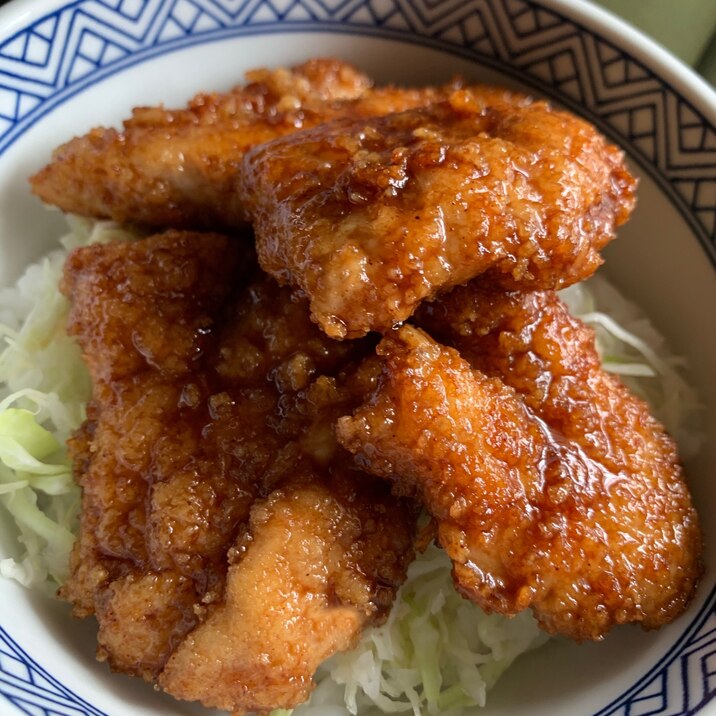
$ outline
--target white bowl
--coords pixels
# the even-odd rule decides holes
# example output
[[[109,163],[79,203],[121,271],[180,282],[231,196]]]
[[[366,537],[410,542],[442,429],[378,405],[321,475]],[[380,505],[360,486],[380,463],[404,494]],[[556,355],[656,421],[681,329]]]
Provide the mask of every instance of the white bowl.
[[[705,531],[707,572],[691,610],[667,628],[648,634],[636,628],[617,628],[604,643],[578,645],[556,641],[520,659],[491,693],[484,714],[614,715],[716,713],[716,629],[714,546],[716,542],[716,274],[716,97],[710,88],[652,42],[605,13],[577,0],[144,0],[16,0],[0,10],[0,285],[12,281],[24,265],[47,250],[62,231],[59,215],[45,211],[29,191],[26,178],[45,163],[53,146],[96,125],[116,124],[136,105],[161,102],[178,106],[199,90],[229,88],[249,67],[292,63],[315,55],[344,57],[383,80],[420,84],[440,81],[458,71],[469,78],[527,88],[584,115],[624,148],[641,180],[639,208],[607,253],[606,274],[646,310],[677,352],[686,356],[705,408],[707,443],[687,471]],[[131,714],[200,713],[194,706],[173,702],[139,681],[114,675],[94,660],[94,626],[71,619],[67,606],[38,597],[7,581],[0,581],[0,714]],[[0,514],[0,556],[14,551],[13,540],[4,516]]]

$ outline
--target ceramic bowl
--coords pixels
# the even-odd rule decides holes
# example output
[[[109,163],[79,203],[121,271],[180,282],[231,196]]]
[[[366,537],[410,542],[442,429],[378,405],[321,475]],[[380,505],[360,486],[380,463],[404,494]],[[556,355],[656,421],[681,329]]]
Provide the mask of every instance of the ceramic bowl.
[[[649,633],[630,627],[613,630],[604,643],[579,645],[556,641],[519,659],[490,695],[484,715],[575,716],[716,713],[716,628],[716,508],[716,145],[716,96],[710,88],[656,45],[607,14],[577,0],[93,0],[14,0],[0,10],[0,285],[13,281],[23,266],[50,248],[63,230],[59,215],[45,210],[29,191],[27,178],[47,161],[52,147],[94,126],[118,123],[135,105],[160,103],[178,107],[199,90],[230,88],[251,66],[291,64],[313,56],[340,56],[382,80],[415,84],[443,81],[454,73],[520,88],[546,97],[586,117],[623,148],[641,181],[638,210],[607,252],[604,270],[626,295],[638,302],[668,339],[673,350],[689,359],[692,380],[704,405],[705,446],[688,467],[688,476],[705,528],[707,572],[691,610],[665,629]],[[171,701],[140,681],[114,675],[94,660],[94,626],[71,618],[66,605],[31,594],[13,583],[0,581],[0,714],[129,715],[201,712],[196,707]],[[0,554],[15,551],[6,515],[0,513]]]

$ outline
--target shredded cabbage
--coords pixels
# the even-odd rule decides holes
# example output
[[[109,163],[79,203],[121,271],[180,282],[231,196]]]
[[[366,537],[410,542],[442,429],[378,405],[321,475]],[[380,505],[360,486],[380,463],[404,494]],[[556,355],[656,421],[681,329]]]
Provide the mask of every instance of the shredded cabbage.
[[[309,703],[296,709],[293,716],[395,713],[455,715],[485,703],[487,692],[518,655],[547,641],[547,635],[539,629],[530,612],[524,612],[511,619],[498,615],[488,615],[460,596],[452,585],[450,561],[443,551],[432,545],[409,567],[407,580],[386,623],[367,631],[354,651],[336,655],[322,666],[317,676],[318,686]]]
[[[15,287],[0,290],[0,337],[6,344],[0,356],[0,502],[15,521],[22,554],[0,560],[0,575],[52,594],[68,575],[69,555],[78,525],[80,493],[73,481],[65,443],[83,421],[91,384],[78,347],[64,332],[69,305],[57,288],[68,250],[94,241],[129,240],[136,236],[109,222],[94,223],[69,217],[71,232],[61,240],[62,247],[28,268]],[[521,654],[547,640],[528,611],[513,618],[486,614],[457,594],[452,585],[449,558],[433,545],[410,566],[408,578],[385,625],[368,630],[352,652],[337,655],[321,666],[311,701],[293,711],[294,716],[335,716],[342,714],[404,713],[457,716],[485,704],[486,694],[500,675]],[[605,281],[597,278],[561,292],[571,311],[594,327],[605,368],[616,373],[649,402],[688,456],[697,448],[693,420],[698,411],[697,397],[679,372],[680,363],[668,354],[662,338],[638,310]],[[279,709],[272,716],[288,716],[293,712]]]
[[[77,345],[65,332],[69,304],[58,288],[68,250],[86,243],[130,238],[131,234],[108,222],[94,223],[70,217],[71,232],[61,239],[61,247],[28,267],[15,286],[0,290],[0,336],[6,344],[0,355],[0,502],[11,515],[18,529],[18,542],[23,552],[16,557],[0,558],[0,575],[14,579],[24,585],[53,595],[68,575],[70,552],[78,526],[80,491],[74,481],[65,445],[67,440],[85,419],[85,407],[91,392],[90,379]]]

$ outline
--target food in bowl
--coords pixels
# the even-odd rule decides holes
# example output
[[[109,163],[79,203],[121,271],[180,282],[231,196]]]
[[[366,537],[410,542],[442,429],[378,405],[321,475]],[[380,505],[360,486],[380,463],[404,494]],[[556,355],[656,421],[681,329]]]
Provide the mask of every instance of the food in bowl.
[[[457,166],[460,184],[475,192],[499,170],[502,184],[481,198],[502,200],[500,241],[492,247],[487,214],[477,212],[476,252],[493,259],[462,266],[437,255],[441,278],[411,295],[410,312],[425,297],[450,304],[440,290],[474,277],[494,298],[522,296],[545,268],[537,300],[558,301],[550,291],[590,272],[599,263],[594,250],[610,239],[633,205],[633,182],[614,149],[585,124],[520,96],[454,85],[421,91],[384,90],[379,103],[355,70],[328,61],[325,72],[344,94],[347,76],[359,97],[296,97],[295,87],[271,79],[301,74],[282,71],[227,96],[195,100],[187,111],[140,110],[121,133],[101,129],[68,144],[33,182],[41,195],[67,209],[119,218],[136,215],[161,226],[173,215],[179,224],[232,230],[233,237],[173,228],[130,242],[88,246],[73,253],[65,268],[64,290],[72,301],[70,325],[84,352],[94,386],[87,420],[70,445],[83,491],[82,525],[64,594],[79,615],[98,615],[100,653],[114,668],[145,677],[175,695],[237,712],[292,707],[307,697],[315,669],[327,656],[354,645],[365,626],[385,619],[412,556],[419,496],[453,559],[458,585],[491,610],[511,614],[525,607],[539,590],[540,570],[515,576],[513,600],[502,599],[499,561],[459,559],[474,544],[446,537],[445,519],[471,518],[474,539],[490,542],[490,492],[477,510],[446,478],[460,459],[431,462],[447,472],[422,478],[447,490],[439,503],[404,480],[396,498],[382,476],[414,479],[417,472],[409,460],[394,462],[373,433],[351,431],[351,417],[340,420],[339,438],[362,456],[357,464],[337,443],[332,425],[358,408],[364,397],[390,384],[371,337],[338,343],[310,322],[306,297],[277,287],[254,266],[245,218],[280,216],[289,229],[276,249],[295,255],[289,207],[317,206],[321,230],[338,221],[362,247],[381,248],[383,222],[360,221],[372,205],[404,212],[405,226],[416,209],[413,186],[426,176],[447,202]],[[626,424],[626,437],[646,434],[661,451],[642,458],[658,477],[637,484],[656,504],[669,503],[658,515],[637,498],[635,522],[657,520],[658,528],[642,531],[657,549],[637,552],[635,573],[624,559],[625,582],[582,563],[561,580],[579,584],[593,611],[567,605],[564,618],[543,625],[579,638],[599,638],[614,623],[636,620],[652,626],[674,617],[691,597],[699,572],[700,536],[669,440],[631,396],[617,402],[640,421]],[[580,511],[559,508],[584,497],[581,482],[605,504],[631,481],[619,464],[606,470],[584,447],[600,440],[590,432],[583,445],[521,396],[500,372],[479,384],[496,389],[493,402],[511,412],[515,429],[490,431],[482,446],[442,435],[471,463],[496,461],[505,467],[504,484],[515,477],[523,439],[539,434],[528,471],[534,485],[515,490],[548,495],[552,517],[566,525]],[[402,139],[423,158],[395,179],[390,170],[410,153],[384,148],[392,124],[369,119],[346,123],[340,112],[384,112],[386,96],[429,106],[400,112],[412,130]],[[313,158],[332,171],[335,157],[299,149],[317,136],[346,149],[352,174],[386,179],[381,194],[354,196],[357,182],[328,174],[329,186],[316,185]],[[433,370],[426,361],[442,349],[414,328],[403,327],[399,336],[418,345],[403,385],[428,369],[440,380],[456,374],[465,385],[482,375],[465,364]],[[512,129],[522,138],[540,117],[560,117],[545,156],[531,143],[525,151],[489,133],[529,107]],[[287,146],[298,149],[298,164],[281,185],[255,170]],[[455,139],[410,123],[443,112],[475,129]],[[444,431],[454,405],[442,412],[427,404],[417,445],[402,446],[407,455],[421,456],[433,422]],[[595,363],[591,334],[578,328],[569,349],[582,363]],[[243,156],[250,142],[227,154],[244,128],[258,125],[267,142]],[[340,273],[341,263],[324,270],[330,286],[361,283],[362,275]],[[336,337],[357,335],[338,312],[322,323]],[[277,279],[307,291],[294,264],[273,269]],[[602,557],[619,549],[597,528],[589,537]],[[510,506],[523,521],[545,507],[529,500]],[[553,354],[549,373],[564,373],[566,385],[577,371]],[[318,126],[281,138],[307,115],[319,117]],[[348,193],[338,210],[320,195],[337,187]],[[227,135],[231,138],[210,155],[201,142]],[[409,317],[388,313],[389,321],[358,327],[357,334]],[[378,306],[391,277],[390,265],[376,290]],[[259,242],[275,241],[270,222],[260,227]],[[448,245],[457,235],[448,219],[440,237]],[[525,360],[539,349],[523,331]],[[598,415],[603,410],[589,393],[581,400]],[[410,260],[421,277],[419,239]],[[384,430],[396,417],[390,411],[377,422]],[[528,157],[541,181],[529,184]],[[261,203],[276,185],[289,191]],[[175,191],[193,196],[186,212]],[[469,218],[461,225],[457,243],[465,243]],[[582,468],[564,476],[558,468],[575,463]],[[388,355],[391,337],[380,343],[379,354]],[[466,589],[465,573],[482,581]],[[386,234],[399,249],[394,223]],[[402,264],[392,268],[396,285],[403,273]],[[480,414],[458,410],[468,423]],[[633,582],[653,589],[628,591]],[[676,552],[674,569],[663,565]],[[496,546],[509,552],[509,538]]]

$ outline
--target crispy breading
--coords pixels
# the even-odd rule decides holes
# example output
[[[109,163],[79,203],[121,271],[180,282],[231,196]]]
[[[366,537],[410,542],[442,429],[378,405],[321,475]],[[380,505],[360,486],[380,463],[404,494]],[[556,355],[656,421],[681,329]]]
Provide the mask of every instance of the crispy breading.
[[[678,617],[692,596],[700,574],[701,532],[678,462],[675,446],[640,401],[590,363],[594,345],[571,341],[569,320],[564,330],[532,335],[526,321],[517,339],[523,350],[515,349],[512,334],[492,341],[502,358],[485,358],[492,365],[515,363],[514,380],[531,370],[530,354],[550,368],[540,374],[545,379],[561,370],[565,378],[552,403],[538,394],[550,390],[548,379],[524,391],[539,410],[529,407],[517,391],[499,379],[474,369],[453,349],[440,345],[417,328],[406,326],[384,338],[377,350],[384,360],[383,380],[372,396],[354,415],[338,421],[339,441],[357,455],[361,467],[390,479],[399,493],[417,494],[438,525],[439,541],[453,561],[453,575],[457,590],[487,610],[512,615],[530,606],[544,630],[578,639],[600,639],[615,623],[638,622],[651,629]],[[585,365],[587,386],[569,391],[570,352],[573,366]],[[602,416],[598,431],[583,433],[582,410],[594,416],[609,410],[615,417]],[[568,414],[573,412],[576,428],[570,434]],[[567,356],[550,350],[561,344]]]
[[[173,231],[134,242],[87,246],[70,254],[63,288],[72,301],[69,330],[79,341],[94,384],[88,420],[71,445],[83,493],[80,536],[72,557],[72,575],[61,591],[80,617],[95,613],[99,622],[98,655],[115,669],[158,682],[170,693],[239,712],[254,708],[293,707],[308,695],[316,665],[332,652],[353,645],[365,625],[384,620],[413,555],[414,512],[410,504],[392,497],[385,483],[355,469],[350,455],[337,444],[332,427],[337,416],[355,406],[376,381],[376,366],[362,361],[372,342],[341,343],[330,340],[310,320],[307,305],[261,274],[244,242],[219,235]],[[255,585],[261,600],[249,606],[241,600],[248,584],[259,578],[256,565],[272,550],[277,560]],[[315,540],[302,557],[302,573],[279,567],[315,527]],[[291,593],[291,625],[274,622],[276,600]],[[328,575],[322,583],[311,585],[306,573]],[[236,619],[238,624],[223,636],[214,630]],[[289,512],[297,530],[293,537],[287,535]],[[251,630],[241,634],[242,619],[251,619]],[[280,654],[280,659],[265,661],[265,653]],[[207,643],[216,645],[212,657],[207,652]]]
[[[358,337],[371,330],[384,331],[409,317],[421,300],[485,272],[506,287],[549,288],[566,286],[591,274],[601,263],[599,252],[614,236],[615,227],[626,220],[634,206],[635,181],[625,167],[621,151],[610,145],[590,124],[541,102],[528,103],[520,96],[494,96],[469,88],[455,90],[446,101],[378,118],[339,120],[268,142],[248,152],[243,164],[245,201],[254,222],[260,265],[279,281],[296,287],[310,298],[313,317],[331,337]]]
[[[639,462],[648,462],[652,454],[667,455],[676,452],[676,447],[644,402],[629,392],[618,378],[602,369],[602,362],[596,347],[594,331],[572,315],[554,291],[517,292],[500,290],[486,283],[477,281],[454,289],[433,302],[424,304],[415,317],[415,322],[441,343],[456,348],[472,367],[501,380],[516,390],[531,409],[564,437],[579,444],[586,454],[618,473],[624,464],[631,464],[636,471]],[[642,432],[651,438],[646,442],[634,438]]]
[[[50,163],[30,179],[33,191],[43,200],[68,212],[155,227],[233,229],[247,222],[242,196],[238,192],[237,172],[243,155],[250,147],[336,117],[383,114],[425,104],[445,95],[445,88],[403,89],[390,86],[373,90],[369,78],[338,59],[312,60],[291,69],[257,70],[247,73],[248,84],[225,94],[200,94],[183,109],[169,110],[159,107],[137,108],[121,130],[100,127],[57,148]]]
[[[115,670],[138,675],[175,696],[235,713],[296,707],[310,695],[317,666],[331,654],[354,646],[365,627],[385,620],[414,553],[417,505],[421,501],[433,519],[423,536],[435,534],[452,560],[456,589],[488,611],[512,614],[530,607],[545,630],[579,639],[600,639],[616,624],[635,621],[650,629],[673,620],[690,601],[701,573],[701,533],[672,441],[641,401],[601,368],[592,331],[569,315],[553,290],[589,276],[601,263],[600,252],[634,208],[636,184],[620,152],[586,122],[519,93],[456,81],[432,88],[373,87],[370,78],[340,60],[317,59],[292,68],[248,72],[245,84],[223,94],[199,94],[182,109],[138,107],[120,130],[99,128],[58,148],[50,164],[31,179],[35,194],[67,211],[171,230],[137,241],[84,247],[70,254],[62,288],[72,302],[69,331],[81,345],[94,385],[86,422],[69,443],[84,503],[68,581],[60,591],[78,616],[95,615],[99,623],[97,655]],[[254,221],[259,263],[253,251],[248,220]]]
[[[93,382],[93,397],[88,409],[89,422],[71,447],[80,462],[79,481],[84,493],[80,536],[72,557],[72,575],[61,594],[76,605],[76,613],[82,617],[97,610],[100,620],[99,657],[109,659],[113,667],[150,678],[161,669],[180,626],[185,632],[195,623],[194,604],[223,585],[225,549],[215,543],[232,540],[237,524],[246,519],[255,491],[246,485],[245,466],[226,462],[212,453],[218,442],[201,434],[204,426],[213,426],[204,403],[193,412],[186,403],[221,306],[240,277],[241,252],[225,236],[170,233],[149,242],[91,246],[73,253],[66,263],[64,289],[74,300],[68,330],[79,339]],[[108,635],[115,630],[115,615],[127,611],[123,598],[136,602],[142,589],[145,601],[154,605],[149,623],[156,634],[151,654],[142,640],[133,641],[134,630],[119,630],[118,637]],[[204,478],[194,491],[182,492],[173,510],[155,513],[152,505],[183,470]],[[197,519],[212,515],[212,530],[198,530],[196,524],[174,529],[168,551],[149,538],[178,513],[193,512]],[[156,600],[153,593],[161,582],[167,599]],[[205,541],[214,542],[214,553],[204,553]],[[188,598],[185,593],[189,587],[195,593]],[[174,586],[183,594],[172,596]]]
[[[376,619],[375,584],[385,583],[386,609],[392,601],[394,581],[402,581],[401,574],[394,574],[394,542],[385,528],[394,509],[386,495],[375,489],[375,483],[349,474],[337,475],[328,482],[312,474],[301,476],[301,466],[295,466],[299,478],[290,481],[253,506],[249,528],[232,554],[224,600],[177,648],[159,678],[160,686],[178,698],[202,700],[205,705],[234,711],[238,702],[243,710],[266,712],[278,706],[292,707],[306,700],[312,688],[311,676],[324,658],[353,647],[364,627]],[[242,692],[237,700],[237,684]]]

